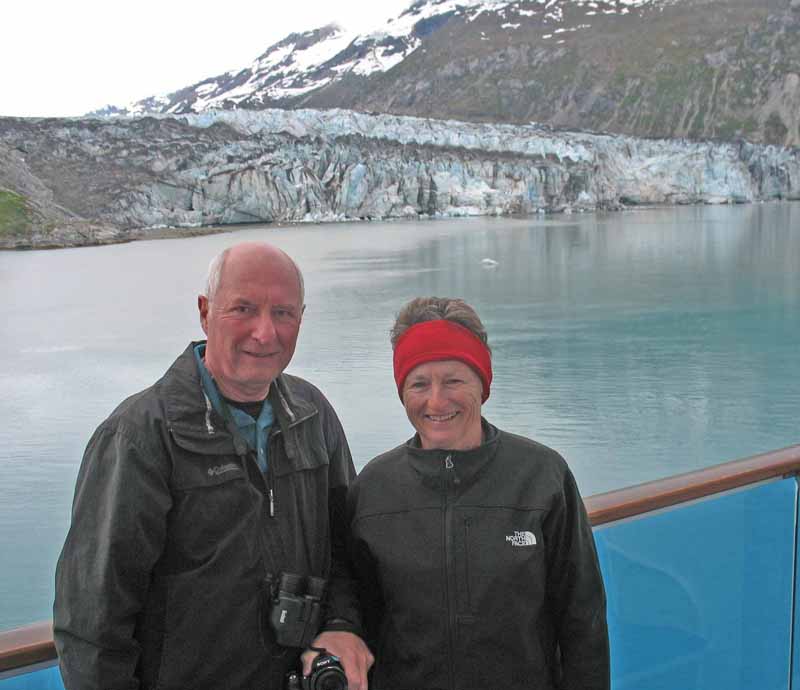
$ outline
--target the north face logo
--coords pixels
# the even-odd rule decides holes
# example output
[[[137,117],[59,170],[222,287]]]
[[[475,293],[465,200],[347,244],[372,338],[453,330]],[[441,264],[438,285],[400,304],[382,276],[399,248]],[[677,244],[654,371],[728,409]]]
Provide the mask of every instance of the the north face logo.
[[[506,541],[517,547],[526,546],[532,546],[537,544],[535,535],[529,531],[515,531],[513,535],[506,535]]]

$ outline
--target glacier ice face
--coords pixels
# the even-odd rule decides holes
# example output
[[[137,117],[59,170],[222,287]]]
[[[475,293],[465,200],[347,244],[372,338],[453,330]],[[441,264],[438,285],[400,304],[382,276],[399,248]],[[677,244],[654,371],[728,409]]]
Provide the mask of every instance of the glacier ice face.
[[[241,110],[140,118],[49,120],[0,119],[0,145],[26,152],[29,170],[36,170],[42,187],[53,190],[53,202],[79,218],[130,233],[145,228],[208,226],[252,222],[313,222],[334,220],[568,212],[620,208],[632,204],[735,203],[774,199],[800,199],[800,150],[748,144],[636,139],[632,137],[553,130],[535,125],[478,124],[336,110]]]
[[[338,110],[212,111],[179,118],[192,127],[206,128],[223,123],[245,136],[265,139],[288,136],[301,141],[315,140],[320,150],[339,149],[335,167],[325,170],[319,198],[331,200],[330,213],[352,217],[393,217],[400,201],[404,216],[415,204],[407,190],[417,190],[416,212],[428,214],[507,213],[574,208],[585,210],[628,203],[691,203],[748,202],[761,199],[799,198],[800,157],[797,150],[743,144],[657,140],[579,132],[559,132],[533,125],[480,124]],[[337,176],[339,189],[335,198],[324,191]],[[390,191],[399,185],[405,190],[403,195]]]

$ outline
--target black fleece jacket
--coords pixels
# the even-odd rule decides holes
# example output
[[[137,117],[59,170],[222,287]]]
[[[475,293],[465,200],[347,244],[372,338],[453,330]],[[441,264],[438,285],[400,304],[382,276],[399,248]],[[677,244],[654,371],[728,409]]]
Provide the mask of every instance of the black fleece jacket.
[[[271,384],[269,398],[276,416],[269,438],[269,469],[264,478],[251,451],[244,459],[236,455],[232,436],[203,394],[191,343],[157,384],[123,402],[95,432],[87,447],[77,480],[71,527],[57,566],[54,614],[54,637],[66,690],[108,690],[156,688],[163,690],[282,690],[286,671],[296,665],[300,650],[278,647],[264,617],[267,596],[265,576],[283,571],[331,578],[327,618],[341,620],[334,628],[358,632],[358,612],[345,554],[345,503],[348,484],[355,474],[347,442],[337,416],[320,391],[302,379],[283,374]]]
[[[609,690],[610,678],[605,594],[590,525],[572,474],[558,453],[533,441],[501,431],[483,421],[485,444],[470,451],[421,450],[417,438],[374,459],[365,467],[349,491],[350,553],[359,579],[369,640],[377,659],[370,690],[552,690]]]

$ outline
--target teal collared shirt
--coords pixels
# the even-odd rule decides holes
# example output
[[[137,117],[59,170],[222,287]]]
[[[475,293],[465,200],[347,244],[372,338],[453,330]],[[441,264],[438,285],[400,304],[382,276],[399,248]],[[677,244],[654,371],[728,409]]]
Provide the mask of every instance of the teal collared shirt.
[[[262,472],[266,473],[268,465],[268,446],[267,442],[269,431],[274,422],[274,415],[272,407],[269,401],[265,400],[257,420],[237,407],[229,405],[232,418],[242,436],[251,449],[255,451],[258,465]],[[194,353],[203,388],[213,407],[224,418],[220,393],[211,375],[204,364],[204,355],[206,345],[202,343],[194,347]]]

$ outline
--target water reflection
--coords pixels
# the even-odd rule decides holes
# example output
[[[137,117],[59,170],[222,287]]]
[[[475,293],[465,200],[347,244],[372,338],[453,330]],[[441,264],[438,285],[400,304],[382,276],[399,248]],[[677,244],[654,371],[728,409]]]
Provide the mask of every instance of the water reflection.
[[[459,295],[471,302],[485,318],[494,352],[496,383],[486,412],[502,426],[554,445],[570,459],[586,492],[592,492],[643,481],[798,441],[789,409],[797,410],[800,401],[791,384],[800,370],[792,353],[800,328],[797,314],[800,210],[796,203],[728,208],[694,207],[557,219],[465,223],[456,236],[442,223],[414,246],[361,251],[359,260],[380,269],[367,275],[372,310],[368,318],[386,323],[404,300],[418,294]],[[385,339],[369,340],[386,354],[371,359],[388,380],[389,356]],[[333,253],[345,273],[352,267],[348,253]],[[490,271],[481,265],[483,257],[498,262]]]

